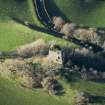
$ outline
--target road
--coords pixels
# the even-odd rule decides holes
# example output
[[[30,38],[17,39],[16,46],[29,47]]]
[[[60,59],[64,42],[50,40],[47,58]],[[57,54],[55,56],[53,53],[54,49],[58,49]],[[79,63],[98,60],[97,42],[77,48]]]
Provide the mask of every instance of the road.
[[[38,18],[41,23],[49,28],[53,26],[51,19],[51,17],[50,19],[47,13],[44,5],[44,1],[42,0],[33,0],[34,2],[35,10]]]
[[[51,18],[47,11],[44,2],[45,4],[45,0],[33,0],[35,8],[36,13],[38,18],[40,22],[44,25],[51,31],[55,33],[61,34],[60,33],[54,30],[53,27],[54,26],[51,19],[52,17]],[[92,47],[94,52],[98,52],[103,50],[101,47],[92,43],[84,42],[75,38],[70,38],[65,40],[71,41],[76,44],[82,47],[84,47],[88,49],[90,48],[90,45]],[[59,37],[62,38],[62,36]]]

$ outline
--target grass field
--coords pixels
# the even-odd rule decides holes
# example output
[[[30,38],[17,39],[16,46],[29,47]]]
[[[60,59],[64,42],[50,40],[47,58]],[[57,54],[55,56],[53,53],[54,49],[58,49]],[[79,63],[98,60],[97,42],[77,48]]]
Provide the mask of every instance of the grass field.
[[[22,45],[26,43],[31,42],[37,39],[41,38],[45,40],[47,42],[53,40],[54,40],[60,45],[74,47],[78,47],[78,46],[72,43],[70,43],[61,39],[50,36],[47,34],[40,32],[36,31],[38,30],[33,30],[12,20],[12,17],[15,17],[19,19],[25,21],[29,21],[27,22],[32,23],[39,26],[42,26],[35,16],[34,8],[32,2],[32,0],[0,0],[0,51],[8,51],[13,50]],[[72,83],[68,84],[67,82],[61,81],[65,91],[66,92],[65,95],[57,97],[48,95],[47,93],[40,89],[32,90],[20,87],[20,85],[13,81],[11,81],[4,79],[0,77],[0,105],[73,105],[73,102],[74,90],[77,89],[87,92],[95,96],[98,96],[102,98],[102,101],[100,98],[99,102],[91,104],[94,105],[105,105],[104,99],[105,97],[105,84],[97,83],[93,82],[79,81]],[[70,0],[64,0],[66,1],[62,3],[61,0],[55,0],[56,4],[59,8],[65,15],[65,16],[69,17],[69,19],[73,18],[74,19],[73,21],[80,23],[82,22],[82,21],[81,17],[78,21],[78,13],[76,18],[71,17],[71,16],[76,16],[76,12],[74,15],[72,14],[73,12],[70,14],[68,14],[70,9],[69,8],[70,4],[69,3]],[[93,23],[97,26],[99,25],[104,26],[103,22],[104,23],[105,23],[103,18],[99,19],[101,20],[101,22],[97,21],[96,23],[96,20],[100,18],[101,15],[100,14],[97,18],[97,19],[94,17],[90,18],[91,19],[89,22],[88,18],[84,19],[83,17],[83,23],[91,25],[93,25]],[[90,14],[87,14],[87,16],[85,14],[84,17],[87,17]],[[64,11],[66,10],[67,12],[65,13]],[[104,6],[104,2],[102,5]],[[101,9],[100,7],[99,11]],[[63,4],[68,4],[66,5]],[[103,11],[104,13],[104,8]],[[94,18],[96,19],[95,21]],[[59,4],[60,2],[60,6]]]
[[[64,17],[65,19],[65,17],[70,20],[74,22],[75,23],[79,24],[83,24],[87,26],[100,27],[105,27],[105,1],[103,0],[91,0],[89,1],[93,1],[88,3],[82,1],[85,1],[83,0],[64,0],[66,1],[62,0],[45,0],[51,2],[51,6],[50,4],[48,5],[49,9],[49,11],[51,11],[52,12],[53,10],[53,16],[54,14],[56,15],[60,14],[59,15]],[[53,6],[52,4],[53,1]]]
[[[42,39],[46,41],[44,42],[50,42],[48,41],[54,40],[60,45],[74,47],[78,47],[78,46],[72,43],[70,43],[64,40],[57,38],[56,38],[45,33],[39,32],[35,30],[33,30],[23,25],[16,23],[15,22],[11,20],[12,21],[0,23],[0,51],[8,51],[13,50],[18,47],[26,43],[28,43],[34,41],[38,39]]]
[[[16,17],[18,19],[23,21],[27,21],[30,23],[40,26],[42,26],[38,20],[37,19],[35,15],[33,4],[32,0],[6,0],[4,3],[4,0],[0,0],[0,51],[8,51],[13,50],[23,44],[34,41],[34,40],[42,38],[43,39],[47,42],[51,40],[56,40],[58,44],[66,45],[70,45],[71,47],[76,46],[76,45],[52,36],[50,36],[47,34],[39,32],[36,30],[29,29],[29,28],[12,20],[12,17]],[[56,97],[50,96],[46,93],[41,90],[31,90],[22,88],[19,84],[17,84],[14,82],[10,81],[0,78],[0,105],[50,105],[69,105],[69,103],[72,103],[72,99],[70,102],[62,99],[65,97]],[[71,93],[70,96],[72,95]]]
[[[0,105],[74,105],[73,103],[74,91],[77,90],[83,91],[92,95],[93,99],[92,98],[92,103],[88,105],[105,105],[105,94],[104,92],[105,88],[105,84],[102,84],[88,81],[87,83],[87,81],[83,81],[81,80],[77,82],[72,83],[71,82],[69,86],[68,83],[64,81],[61,82],[63,85],[65,93],[63,96],[53,96],[47,95],[49,94],[45,92],[41,89],[37,89],[31,90],[26,88],[20,87],[20,85],[13,81],[11,81],[4,79],[0,77]]]
[[[0,105],[69,105],[69,100],[68,102],[64,99],[62,98],[64,97],[56,97],[48,95],[47,93],[39,89],[40,90],[36,89],[38,90],[33,90],[27,89],[20,87],[21,86],[12,81],[10,81],[0,78]]]
[[[90,97],[91,104],[88,105],[105,105],[105,83],[94,82],[92,81],[87,81],[79,80],[78,82],[74,82],[72,85],[73,90],[74,89],[77,89],[81,91],[83,91],[89,94],[91,98]]]
[[[39,25],[40,25],[40,24],[37,19],[36,17],[35,19],[35,14],[33,5],[32,0],[5,0],[5,3],[4,0],[0,0],[0,50],[8,50],[12,49],[17,46],[26,42],[30,40],[32,40],[33,36],[34,35],[30,35],[30,38],[27,34],[29,33],[29,30],[26,28],[19,25],[12,21],[12,18],[15,17],[18,19]]]
[[[4,3],[4,0],[0,0],[0,51],[8,51],[16,48],[21,45],[35,40],[39,38],[42,38],[47,41],[50,40],[57,40],[57,42],[63,45],[64,45],[68,44],[72,46],[73,45],[72,43],[70,44],[66,41],[58,39],[54,39],[56,38],[50,36],[47,34],[41,33],[36,30],[33,30],[26,27],[12,20],[12,17],[15,17],[20,20],[24,21],[28,21],[30,23],[40,26],[42,26],[38,20],[37,19],[36,14],[35,14],[32,0],[6,0]]]

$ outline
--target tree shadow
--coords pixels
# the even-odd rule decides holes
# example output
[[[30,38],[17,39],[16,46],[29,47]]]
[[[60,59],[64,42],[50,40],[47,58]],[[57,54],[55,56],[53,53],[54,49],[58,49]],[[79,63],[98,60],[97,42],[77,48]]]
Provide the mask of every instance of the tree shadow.
[[[64,18],[64,20],[68,21],[72,21],[68,19],[61,11],[55,3],[54,0],[45,0],[45,4],[49,4],[45,6],[47,7],[46,8],[49,15],[50,13],[50,17],[56,16],[60,16]]]
[[[59,73],[61,76],[62,77],[68,82],[75,82],[81,79],[81,77],[79,73],[77,72],[71,72],[70,69],[67,69],[64,68],[60,69]]]
[[[101,57],[97,57],[97,55],[96,55],[93,57],[90,56],[92,55],[85,55],[74,52],[76,51],[70,50],[71,51],[64,52],[63,56],[64,60],[64,65],[66,68],[66,65],[68,66],[68,68],[72,66],[69,64],[70,61],[72,64],[72,65],[76,65],[80,67],[81,69],[83,65],[88,69],[91,68],[93,68],[102,72],[103,71],[105,70],[105,59],[104,58],[100,56]],[[68,65],[66,64],[68,64],[70,65]]]
[[[105,79],[91,79],[92,82],[100,83],[104,84],[102,83],[105,83]]]
[[[75,0],[73,1],[72,1],[74,5],[73,5],[76,11],[80,11],[84,12],[88,11],[86,12],[93,11],[97,8],[97,5],[101,5],[102,4],[104,0],[87,0],[89,1],[83,0]],[[47,5],[46,6],[47,12],[49,13],[51,17],[55,16],[59,16],[63,17],[66,21],[73,21],[71,20],[64,15],[66,14],[62,13],[62,12],[58,7],[54,1],[55,0],[45,0],[45,4],[49,4]]]
[[[11,17],[13,20],[19,24],[25,25],[27,27],[31,29],[36,30],[40,32],[42,32],[48,34],[49,34],[56,37],[61,38],[65,35],[64,34],[57,32],[51,29],[48,29],[40,27],[34,24],[30,24],[30,23],[27,24],[23,21],[14,17]],[[96,53],[102,51],[103,49],[103,48],[99,46],[92,43],[87,42],[74,38],[67,38],[69,39],[64,39],[70,42],[74,42],[72,43],[79,45],[80,47],[84,47],[88,49],[90,46],[94,49],[91,49]]]
[[[37,26],[38,25],[27,23],[26,25],[25,21],[23,21],[17,18],[13,17],[11,17],[13,21],[17,22],[17,23],[25,26],[33,30],[34,30],[48,34],[51,34],[52,36],[61,37],[63,36],[63,34],[53,31],[52,30],[41,27]]]
[[[104,104],[105,102],[105,97],[103,96],[96,96],[90,95],[89,98],[90,103],[99,103]]]
[[[20,3],[26,1],[24,0],[15,0],[15,1]]]
[[[62,85],[62,84],[57,81],[57,84],[54,89],[55,90],[57,91],[56,95],[59,96],[63,96],[61,95],[65,94],[64,89]]]
[[[77,6],[76,10],[79,10],[84,12],[89,11],[87,12],[95,10],[97,7],[97,6],[102,4],[103,3],[102,0],[74,0],[74,4]]]

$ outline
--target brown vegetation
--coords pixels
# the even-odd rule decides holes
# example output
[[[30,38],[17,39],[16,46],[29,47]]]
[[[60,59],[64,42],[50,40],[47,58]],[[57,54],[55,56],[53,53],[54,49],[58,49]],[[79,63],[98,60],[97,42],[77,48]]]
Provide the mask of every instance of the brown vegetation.
[[[25,87],[32,88],[37,87],[41,87],[41,82],[45,76],[47,71],[52,70],[52,68],[47,68],[46,66],[46,70],[44,70],[45,68],[44,66],[36,64],[31,64],[26,62],[25,60],[21,59],[10,59],[6,60],[4,62],[0,62],[0,73],[1,77],[7,78],[8,79],[15,80],[23,86]]]
[[[2,63],[0,65],[0,75],[3,77],[10,79],[16,80],[17,81],[22,85],[26,87],[32,88],[33,87],[35,82],[34,81],[35,77],[34,79],[33,70],[34,70],[32,66],[29,64],[28,64],[22,60],[16,59],[10,59],[6,60]]]
[[[54,29],[57,29],[55,30],[63,34],[64,34],[63,38],[68,39],[72,37],[76,37],[76,38],[81,40],[84,41],[95,44],[101,46],[102,44],[102,40],[100,36],[100,33],[98,33],[97,28],[93,28],[89,27],[91,28],[87,27],[89,28],[83,27],[78,26],[80,27],[78,27],[75,23],[71,23],[65,22],[64,21],[61,17],[54,16],[52,21],[54,25]]]
[[[63,26],[61,30],[61,33],[64,33],[67,38],[71,37],[72,35],[73,37],[73,32],[75,28],[75,24],[73,23],[67,23],[64,25]]]
[[[75,105],[88,105],[89,101],[88,97],[82,92],[78,92],[77,90],[75,97],[74,96],[75,100]]]
[[[61,90],[62,92],[61,86],[55,78],[51,77],[47,77],[45,78],[44,78],[42,82],[41,82],[44,89],[46,91],[51,95],[53,94],[54,95],[60,94]]]
[[[76,34],[74,35],[84,41],[90,42],[95,44],[100,45],[100,36],[95,32],[96,31],[90,28],[91,29],[81,29],[83,28],[75,30],[74,34]]]
[[[64,21],[61,17],[54,16],[52,22],[53,20],[54,28],[55,28],[59,31],[60,31],[65,22]]]
[[[17,49],[16,52],[18,56],[25,57],[31,57],[37,55],[44,55],[48,54],[48,45],[41,39],[38,40],[29,44],[24,45]]]

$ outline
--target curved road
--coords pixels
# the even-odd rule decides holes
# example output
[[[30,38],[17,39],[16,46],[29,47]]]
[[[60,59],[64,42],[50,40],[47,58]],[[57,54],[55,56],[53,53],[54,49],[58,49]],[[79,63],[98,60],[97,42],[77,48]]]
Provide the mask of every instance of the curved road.
[[[55,34],[55,32],[59,34],[61,33],[55,31],[53,28],[54,24],[53,24],[51,19],[52,17],[51,18],[46,8],[45,1],[46,0],[33,0],[33,1],[35,8],[36,13],[39,20],[39,21],[49,29],[50,29],[50,31],[54,32]],[[88,48],[91,46],[93,47],[93,51],[96,52],[102,51],[103,49],[99,46],[91,43],[85,42],[82,41],[75,38],[70,38],[66,40],[70,41],[74,42],[72,43],[78,44],[78,45],[83,47]],[[62,38],[62,36],[59,37]],[[85,46],[86,45],[88,46]]]
[[[35,8],[36,13],[38,18],[41,23],[49,28],[53,27],[53,25],[51,19],[48,15],[44,5],[44,0],[33,0]]]

